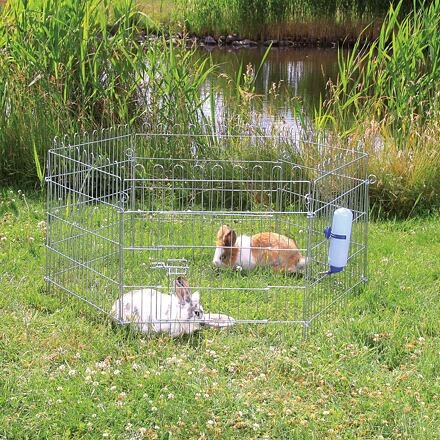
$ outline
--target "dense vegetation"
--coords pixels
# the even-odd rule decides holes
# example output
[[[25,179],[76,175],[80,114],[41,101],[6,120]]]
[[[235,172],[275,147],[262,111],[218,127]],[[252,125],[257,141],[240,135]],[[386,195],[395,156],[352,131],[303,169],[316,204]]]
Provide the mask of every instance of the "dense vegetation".
[[[0,47],[4,54],[0,60],[0,180],[29,180],[35,177],[34,159],[42,159],[54,136],[58,133],[89,129],[102,124],[130,120],[137,111],[135,106],[136,78],[141,73],[137,67],[139,51],[135,41],[136,33],[133,10],[110,5],[109,1],[92,0],[86,1],[67,0],[63,1],[33,0],[9,2],[2,12],[2,22],[7,25],[0,28]],[[117,23],[111,31],[109,23]]]
[[[131,438],[163,439],[178,438],[283,438],[302,439],[325,438],[387,438],[438,439],[440,435],[439,390],[440,346],[438,293],[440,289],[438,232],[440,225],[439,217],[371,224],[369,238],[370,281],[360,295],[350,297],[349,303],[304,343],[293,326],[275,329],[237,327],[228,333],[212,330],[203,331],[192,338],[172,340],[166,337],[143,338],[116,328],[90,310],[80,309],[66,297],[46,294],[43,280],[45,223],[43,194],[0,191],[0,198],[0,371],[0,438]]]
[[[227,0],[179,0],[180,9],[189,30],[198,34],[213,33],[218,35],[230,32],[238,32],[246,37],[255,38],[278,38],[282,37],[331,39],[357,36],[364,26],[375,20],[380,21],[385,15],[390,4],[397,4],[399,0],[386,1],[376,0]],[[412,9],[414,0],[404,0],[402,5],[406,12]],[[369,28],[374,33],[375,29]]]
[[[164,39],[137,41],[142,31],[153,23],[128,0],[113,2],[106,0],[21,0],[8,3],[1,12],[0,47],[0,182],[34,183],[43,178],[45,155],[55,135],[93,129],[122,122],[137,126],[147,123],[155,132],[179,123],[179,130],[196,129],[213,130],[210,124],[228,124],[229,128],[238,132],[252,120],[255,80],[262,65],[242,67],[230,81],[233,102],[219,115],[215,106],[215,91],[211,89],[202,95],[201,91],[207,77],[216,67],[209,65],[209,57],[202,61],[193,51],[175,47]],[[403,1],[389,11],[376,42],[366,48],[361,45],[362,35],[353,52],[344,58],[341,52],[338,81],[329,89],[328,99],[316,108],[314,120],[305,117],[300,107],[294,108],[306,128],[326,127],[351,144],[362,142],[371,154],[370,167],[379,182],[371,187],[371,201],[377,214],[406,216],[439,209],[439,159],[439,39],[437,35],[440,11],[439,0],[434,0],[404,16],[402,9],[408,3]]]
[[[160,123],[198,121],[200,102],[199,89],[210,70],[192,59],[193,52],[176,52],[164,40],[145,47],[137,42],[140,31],[149,25],[149,21],[134,8],[133,2],[122,0],[114,2],[107,0],[31,0],[25,1],[9,2],[2,12],[1,20],[7,25],[0,28],[0,50],[5,55],[0,58],[0,181],[30,182],[35,180],[36,174],[42,177],[45,154],[56,135],[94,129],[119,123],[135,124],[147,121],[156,126]]]
[[[378,183],[371,188],[371,195],[378,211],[394,215],[406,216],[412,213],[440,208],[440,40],[438,33],[440,22],[440,0],[435,0],[416,10],[399,20],[400,4],[395,8],[390,8],[377,40],[369,47],[361,47],[360,40],[349,55],[340,54],[338,81],[331,87],[329,100],[324,107],[326,111],[316,119],[325,123],[331,120],[335,131],[353,142],[363,142],[370,155],[370,170],[378,176]]]
[[[369,284],[303,344],[293,328],[278,329],[237,327],[228,332],[208,330],[186,339],[144,338],[111,326],[110,322],[60,296],[47,294],[43,281],[46,225],[43,192],[22,190],[43,177],[45,153],[55,135],[125,122],[160,129],[180,122],[182,129],[209,127],[209,120],[227,122],[238,131],[250,121],[258,68],[242,68],[230,82],[236,91],[233,114],[216,115],[211,92],[210,115],[203,115],[200,89],[212,67],[196,59],[193,52],[176,49],[163,40],[146,45],[135,42],[141,29],[152,25],[148,18],[138,13],[130,2],[103,0],[15,0],[2,10],[0,33],[0,184],[13,183],[17,188],[0,190],[0,437],[11,438],[414,438],[440,438],[439,387],[439,272],[440,250],[438,242],[439,216],[370,224],[369,234]],[[361,48],[340,59],[340,74],[323,106],[317,107],[313,125],[332,129],[344,143],[364,146],[370,153],[370,169],[378,176],[378,185],[371,185],[372,205],[378,215],[405,217],[438,209],[440,204],[439,113],[439,0],[435,0],[404,18],[401,11],[391,10],[373,47]]]

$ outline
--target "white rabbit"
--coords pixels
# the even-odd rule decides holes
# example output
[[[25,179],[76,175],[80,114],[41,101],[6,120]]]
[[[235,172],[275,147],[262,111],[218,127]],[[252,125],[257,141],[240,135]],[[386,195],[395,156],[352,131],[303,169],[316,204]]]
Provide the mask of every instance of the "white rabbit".
[[[203,308],[200,303],[200,297],[199,292],[191,293],[191,290],[186,279],[182,277],[178,277],[175,282],[175,295],[169,295],[161,293],[153,289],[134,290],[126,293],[115,302],[112,307],[111,313],[116,319],[132,323],[140,331],[146,333],[167,333],[173,337],[191,333],[199,329],[203,323]]]

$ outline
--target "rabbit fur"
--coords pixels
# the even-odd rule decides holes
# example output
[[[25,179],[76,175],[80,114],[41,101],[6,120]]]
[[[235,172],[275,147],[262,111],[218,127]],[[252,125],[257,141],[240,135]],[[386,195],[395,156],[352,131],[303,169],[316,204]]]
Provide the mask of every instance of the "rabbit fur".
[[[280,234],[271,232],[264,232],[250,236],[246,235],[237,236],[236,232],[226,225],[222,225],[217,232],[216,243],[216,248],[213,260],[213,264],[218,267],[232,267],[250,270],[256,267],[261,267],[270,266],[274,271],[294,273],[304,268],[307,264],[307,260],[299,251],[295,240]]]
[[[189,334],[201,328],[203,316],[203,308],[200,302],[200,297],[199,292],[192,293],[190,288],[186,279],[182,277],[178,277],[175,282],[175,294],[170,295],[161,293],[153,289],[148,289],[134,290],[126,293],[116,300],[111,309],[111,313],[116,319],[125,323],[130,322],[140,331],[146,333],[166,333],[173,337]]]

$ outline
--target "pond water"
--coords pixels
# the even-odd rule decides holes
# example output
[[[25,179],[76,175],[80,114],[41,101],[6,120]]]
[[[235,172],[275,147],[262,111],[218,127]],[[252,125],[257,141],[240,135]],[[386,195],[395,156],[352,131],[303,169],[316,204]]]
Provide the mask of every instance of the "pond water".
[[[315,106],[319,105],[320,97],[325,98],[327,84],[329,80],[335,81],[337,77],[337,49],[330,49],[308,48],[303,49],[281,48],[272,48],[260,70],[254,85],[257,97],[251,100],[253,109],[263,123],[270,123],[275,120],[284,122],[288,125],[296,125],[295,109],[302,108],[306,117],[313,114]],[[244,73],[248,64],[252,65],[255,72],[258,68],[265,53],[265,48],[220,49],[217,48],[209,52],[215,65],[219,65],[219,71],[223,74],[214,76],[206,83],[202,93],[206,93],[214,87],[216,99],[216,114],[227,113],[228,107],[232,102],[229,97],[236,93],[234,82],[241,64]],[[205,102],[205,113],[210,115],[210,102]],[[200,57],[208,57],[206,49],[200,49]]]

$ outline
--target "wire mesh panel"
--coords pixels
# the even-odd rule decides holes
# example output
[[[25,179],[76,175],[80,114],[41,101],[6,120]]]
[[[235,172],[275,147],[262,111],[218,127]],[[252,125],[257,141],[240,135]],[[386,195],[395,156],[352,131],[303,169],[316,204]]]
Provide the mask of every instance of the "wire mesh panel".
[[[56,146],[48,153],[47,195],[48,234],[47,239],[47,264],[46,277],[50,285],[56,286],[105,311],[110,303],[121,291],[121,237],[123,225],[121,212],[124,206],[123,180],[131,165],[131,160],[128,153],[132,136],[120,130],[105,130],[81,136],[76,135],[71,139],[56,140]]]
[[[297,141],[290,135],[270,136],[252,133],[238,136],[219,134],[171,134],[131,133],[124,127],[61,140],[49,153],[47,182],[48,196],[47,281],[111,315],[121,323],[134,323],[141,331],[166,331],[174,335],[185,333],[211,323],[207,317],[226,316],[235,324],[254,323],[299,323],[306,326],[366,280],[366,252],[368,200],[367,157],[363,152],[343,149],[320,143]],[[353,214],[352,237],[347,267],[338,274],[328,275],[328,242],[323,233],[337,207],[349,208]]]

